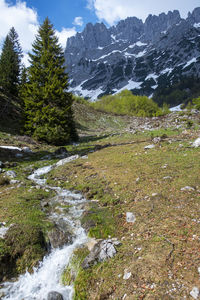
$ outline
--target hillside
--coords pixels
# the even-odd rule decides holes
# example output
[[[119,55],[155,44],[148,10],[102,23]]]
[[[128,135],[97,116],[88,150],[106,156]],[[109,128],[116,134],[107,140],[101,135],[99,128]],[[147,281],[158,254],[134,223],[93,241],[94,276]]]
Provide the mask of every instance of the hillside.
[[[138,299],[197,299],[199,292],[199,234],[200,167],[199,148],[195,148],[192,144],[200,134],[200,113],[196,111],[175,112],[162,117],[150,118],[117,116],[97,111],[83,103],[75,102],[73,109],[80,136],[80,142],[60,148],[37,142],[28,137],[7,133],[1,129],[0,144],[8,148],[0,148],[1,173],[0,178],[0,280],[4,282],[17,275],[33,268],[52,247],[56,247],[57,255],[54,261],[50,262],[44,271],[43,266],[31,275],[23,275],[18,281],[0,285],[0,299],[13,299],[16,295],[22,299],[32,295],[46,299],[51,292],[62,294],[64,299],[66,293],[74,282],[74,300],[123,299],[129,300]],[[79,224],[76,218],[81,218],[81,224],[91,238],[87,243],[78,243],[68,264],[69,257],[62,260],[62,268],[58,260],[63,258],[65,248],[68,252],[74,236],[69,229],[68,218],[74,210],[74,204],[78,210],[74,224]],[[87,268],[85,260],[89,253],[94,256],[94,249],[98,249],[98,242],[103,241],[111,244],[119,241],[114,257],[101,262],[92,260]],[[54,279],[54,274],[57,267],[60,275]],[[62,279],[64,286],[53,283]]]
[[[163,13],[158,16],[149,15],[145,22],[135,17],[131,17],[121,21],[115,26],[108,28],[102,23],[92,24],[88,23],[83,31],[68,39],[65,51],[66,69],[69,74],[71,91],[81,96],[93,100],[106,94],[112,94],[120,91],[124,89],[129,89],[135,94],[139,94],[151,96],[162,88],[166,88],[188,77],[199,77],[200,73],[200,8],[196,8],[186,19],[182,19],[178,11],[169,12],[168,14]],[[186,93],[190,93],[190,86],[186,84],[183,89]],[[172,106],[177,104],[174,97],[174,104],[172,100],[168,102]]]

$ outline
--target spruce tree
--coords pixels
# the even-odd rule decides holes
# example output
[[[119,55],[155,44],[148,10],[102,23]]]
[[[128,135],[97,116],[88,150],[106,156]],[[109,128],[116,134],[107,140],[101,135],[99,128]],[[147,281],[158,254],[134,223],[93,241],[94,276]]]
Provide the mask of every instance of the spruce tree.
[[[9,93],[16,96],[18,95],[19,84],[19,80],[21,64],[22,54],[22,50],[18,40],[18,35],[14,28],[15,27],[12,27],[9,32],[9,33],[6,37],[4,42],[0,59],[0,85],[3,90],[5,93]]]
[[[53,26],[47,17],[44,22],[40,27],[32,48],[32,53],[29,53],[30,61],[30,66],[28,70],[28,80],[25,91],[24,89],[25,121],[25,125],[24,125],[26,133],[40,140],[57,145],[62,145],[77,138],[76,132],[74,124],[71,106],[72,106],[72,95],[67,92],[68,84],[68,77],[65,72],[64,61],[64,54],[56,36]]]

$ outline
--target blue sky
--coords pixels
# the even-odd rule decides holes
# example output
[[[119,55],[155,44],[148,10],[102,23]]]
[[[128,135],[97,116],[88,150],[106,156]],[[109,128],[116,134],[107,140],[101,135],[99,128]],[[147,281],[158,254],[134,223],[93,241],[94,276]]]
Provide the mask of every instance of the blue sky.
[[[30,50],[39,26],[43,21],[46,16],[48,16],[53,24],[60,42],[65,49],[67,38],[75,34],[79,31],[82,31],[88,22],[104,22],[107,26],[111,26],[115,24],[120,20],[130,16],[135,16],[144,20],[150,13],[157,15],[162,12],[167,12],[170,10],[179,9],[181,16],[185,18],[188,12],[200,6],[200,0],[194,0],[119,0],[48,0],[0,0],[0,48],[10,28],[14,26],[19,35],[20,42],[24,52],[24,62],[27,63],[27,54]]]

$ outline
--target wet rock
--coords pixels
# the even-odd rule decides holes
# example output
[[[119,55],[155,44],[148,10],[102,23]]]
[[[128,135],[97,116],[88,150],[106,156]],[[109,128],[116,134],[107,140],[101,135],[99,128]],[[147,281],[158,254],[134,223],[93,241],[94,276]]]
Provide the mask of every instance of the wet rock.
[[[61,296],[63,295],[57,292],[53,291],[51,292],[49,292],[47,298],[47,300],[64,300],[63,296]]]
[[[64,231],[57,227],[56,226],[53,230],[48,233],[49,243],[50,241],[51,247],[55,248],[59,248],[71,242],[72,242],[72,233],[68,231]]]
[[[193,287],[192,292],[191,290],[190,294],[194,299],[198,299],[200,296],[200,292],[198,287]]]
[[[64,158],[68,156],[68,152],[65,147],[61,147],[57,149],[54,153],[57,158]]]
[[[87,269],[88,268],[94,264],[104,261],[115,256],[117,252],[116,247],[117,245],[118,247],[121,243],[115,239],[110,239],[106,240],[102,240],[96,243],[90,253],[85,259],[82,264],[83,269]]]
[[[23,154],[22,153],[18,153],[14,156],[17,158],[22,158],[23,156]]]
[[[148,145],[143,148],[146,150],[155,148],[155,145],[153,143],[152,145]]]
[[[129,223],[135,223],[136,219],[135,215],[133,213],[129,212],[127,212],[126,215],[126,221]]]
[[[17,177],[17,176],[15,172],[10,170],[11,171],[8,171],[4,174],[7,176],[13,178]]]

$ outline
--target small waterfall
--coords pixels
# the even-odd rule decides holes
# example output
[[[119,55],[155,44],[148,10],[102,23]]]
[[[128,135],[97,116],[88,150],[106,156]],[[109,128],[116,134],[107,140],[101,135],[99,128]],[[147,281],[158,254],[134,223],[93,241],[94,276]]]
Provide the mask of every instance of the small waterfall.
[[[52,212],[49,217],[55,224],[66,224],[73,232],[73,242],[60,248],[52,250],[49,255],[45,256],[42,262],[40,262],[39,267],[34,269],[33,273],[26,272],[25,274],[20,276],[16,282],[6,282],[1,290],[5,295],[2,300],[46,300],[49,292],[53,291],[61,293],[64,300],[71,300],[73,295],[73,286],[63,286],[60,282],[62,273],[65,267],[68,263],[75,249],[84,244],[88,241],[87,235],[82,227],[81,228],[80,218],[83,211],[83,205],[86,200],[81,194],[74,193],[58,187],[52,187],[46,184],[46,180],[39,178],[52,170],[55,167],[67,162],[66,159],[60,161],[56,164],[37,169],[34,173],[29,176],[29,179],[46,188],[56,191],[57,195],[52,200],[57,203],[56,212]],[[69,212],[66,213],[60,204],[70,204]],[[69,158],[70,161],[78,156]],[[57,213],[58,209],[60,213]]]

